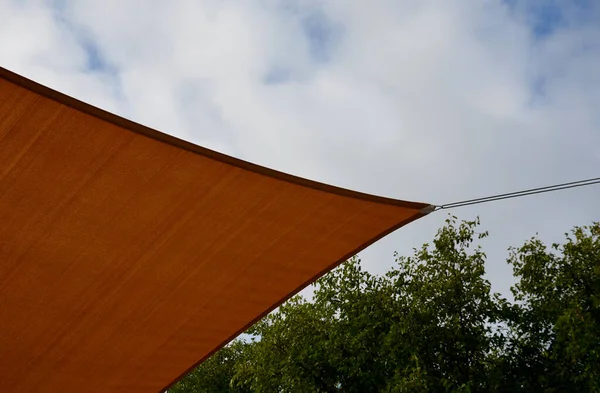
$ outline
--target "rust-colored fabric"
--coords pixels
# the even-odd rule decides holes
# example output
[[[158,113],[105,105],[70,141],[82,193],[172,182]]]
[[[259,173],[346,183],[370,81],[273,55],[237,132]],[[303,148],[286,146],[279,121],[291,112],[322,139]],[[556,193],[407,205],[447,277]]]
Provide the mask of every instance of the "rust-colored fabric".
[[[277,305],[350,256],[399,227],[429,212],[428,205],[375,197],[294,177],[213,152],[112,115],[0,68],[0,392],[159,392]]]

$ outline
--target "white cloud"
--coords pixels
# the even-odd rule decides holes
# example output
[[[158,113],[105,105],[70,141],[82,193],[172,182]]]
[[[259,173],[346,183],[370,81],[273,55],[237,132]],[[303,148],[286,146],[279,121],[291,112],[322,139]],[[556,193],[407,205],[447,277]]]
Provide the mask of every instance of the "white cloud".
[[[600,28],[600,5],[582,11],[568,1],[556,3],[563,22],[556,24],[538,8],[545,6],[538,1],[462,1],[275,1],[132,1],[22,2],[0,1],[0,64],[84,100],[145,124],[205,146],[284,171],[349,188],[399,198],[441,203],[595,176],[600,165]],[[491,281],[505,293],[510,282],[510,272],[504,265],[505,247],[518,244],[538,230],[545,239],[556,240],[573,225],[600,219],[599,187],[466,208],[455,213],[468,219],[480,215],[491,236],[487,243]],[[396,233],[364,252],[365,261],[372,270],[382,271],[392,263],[392,251],[410,252],[410,248],[429,240],[446,216],[438,212]]]

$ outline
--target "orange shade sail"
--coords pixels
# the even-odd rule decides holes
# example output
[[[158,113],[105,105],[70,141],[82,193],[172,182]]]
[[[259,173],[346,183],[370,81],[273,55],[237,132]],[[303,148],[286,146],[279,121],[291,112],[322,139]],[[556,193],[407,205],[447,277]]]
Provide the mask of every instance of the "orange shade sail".
[[[282,302],[349,257],[385,235],[431,211],[430,205],[367,195],[291,176],[211,151],[110,114],[0,68],[0,392],[156,392],[162,390]]]

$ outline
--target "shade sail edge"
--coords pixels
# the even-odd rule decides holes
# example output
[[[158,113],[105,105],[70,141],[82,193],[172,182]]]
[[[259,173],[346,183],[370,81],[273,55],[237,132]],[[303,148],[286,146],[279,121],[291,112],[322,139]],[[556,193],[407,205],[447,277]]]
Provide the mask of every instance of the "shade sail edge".
[[[51,88],[0,66],[0,78],[8,81],[35,93],[64,105],[115,125],[131,132],[141,134],[157,141],[213,159],[254,173],[325,192],[372,202],[420,210],[427,212],[433,205],[426,203],[407,201],[360,192],[316,181],[290,174],[237,158],[195,144],[162,132],[99,108]]]

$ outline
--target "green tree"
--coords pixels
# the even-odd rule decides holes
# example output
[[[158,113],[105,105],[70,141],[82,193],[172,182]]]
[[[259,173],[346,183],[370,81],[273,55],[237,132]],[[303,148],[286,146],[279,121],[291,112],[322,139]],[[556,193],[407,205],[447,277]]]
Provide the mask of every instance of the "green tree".
[[[487,232],[476,233],[477,221],[468,221],[457,224],[456,217],[450,217],[439,231],[433,242],[433,246],[426,244],[410,258],[401,257],[397,258],[398,266],[387,274],[394,279],[397,318],[392,331],[397,354],[412,361],[407,364],[400,359],[395,362],[402,367],[397,373],[407,373],[406,377],[411,379],[417,370],[430,390],[437,391],[491,391],[494,386],[488,375],[490,370],[489,355],[503,346],[502,336],[494,330],[494,325],[501,322],[501,307],[507,302],[499,296],[491,292],[491,285],[485,278],[485,255],[480,247],[473,247],[474,240],[487,237]]]
[[[549,248],[536,238],[527,241],[522,247],[512,249],[509,261],[518,280],[512,290],[517,302],[511,323],[513,328],[513,367],[521,371],[512,373],[519,378],[521,384],[533,390],[551,392],[573,391],[586,392],[600,392],[600,222],[586,227],[577,227],[567,236],[565,245],[554,244]]]
[[[381,290],[387,281],[361,270],[358,258],[354,258],[318,281],[312,303],[297,296],[253,327],[249,332],[261,338],[254,343],[246,362],[238,367],[236,382],[258,392],[284,391],[289,392],[328,392],[337,391],[360,392],[379,391],[378,387],[385,387],[387,364],[384,340],[390,325],[391,303]]]
[[[236,340],[230,344],[222,348],[212,356],[201,364],[168,390],[169,393],[213,393],[222,392],[241,393],[249,391],[230,383],[233,378],[236,365],[240,361],[248,346],[244,341]]]

